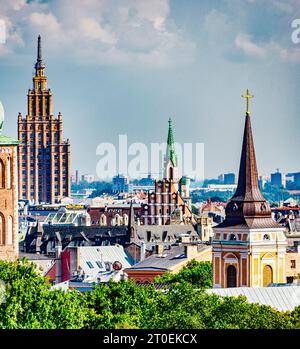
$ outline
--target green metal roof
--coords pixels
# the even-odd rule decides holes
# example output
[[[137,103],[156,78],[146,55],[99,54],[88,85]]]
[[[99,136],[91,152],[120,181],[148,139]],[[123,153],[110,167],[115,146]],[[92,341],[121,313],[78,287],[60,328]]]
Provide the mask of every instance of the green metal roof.
[[[7,136],[0,134],[0,145],[18,145],[20,142],[19,141]]]
[[[171,118],[170,117],[169,122],[168,138],[167,143],[167,157],[172,163],[175,168],[177,165],[177,156],[175,150],[174,137],[173,133],[172,124]]]

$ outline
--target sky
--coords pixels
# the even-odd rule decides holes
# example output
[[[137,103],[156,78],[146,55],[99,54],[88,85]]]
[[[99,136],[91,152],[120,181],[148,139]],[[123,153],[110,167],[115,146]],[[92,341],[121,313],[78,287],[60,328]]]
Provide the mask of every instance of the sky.
[[[71,141],[71,171],[96,174],[96,167],[99,160],[96,150],[99,144],[107,142],[118,145],[118,135],[127,135],[129,144],[141,142],[149,146],[151,142],[166,142],[168,119],[172,116],[175,141],[182,143],[204,143],[204,176],[209,179],[222,173],[238,171],[245,114],[245,101],[240,97],[248,87],[255,97],[251,101],[252,124],[259,174],[269,174],[278,168],[284,172],[299,172],[300,126],[299,110],[300,100],[300,44],[292,42],[292,22],[300,17],[300,0],[72,0],[33,1],[17,0],[0,0],[0,25],[5,22],[6,34],[5,44],[0,38],[0,98],[5,110],[4,133],[17,137],[17,112],[26,117],[27,105],[27,90],[32,87],[32,78],[36,56],[37,35],[42,35],[43,58],[49,87],[53,90],[53,114],[63,113],[63,135]]]

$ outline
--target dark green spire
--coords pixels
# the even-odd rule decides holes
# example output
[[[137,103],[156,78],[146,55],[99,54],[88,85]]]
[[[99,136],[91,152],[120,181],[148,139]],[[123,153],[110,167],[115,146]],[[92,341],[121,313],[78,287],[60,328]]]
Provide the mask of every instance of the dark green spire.
[[[175,168],[176,166],[177,168],[177,156],[175,151],[174,134],[173,136],[172,122],[171,117],[168,122],[169,122],[168,136],[167,145],[167,160],[170,160]]]

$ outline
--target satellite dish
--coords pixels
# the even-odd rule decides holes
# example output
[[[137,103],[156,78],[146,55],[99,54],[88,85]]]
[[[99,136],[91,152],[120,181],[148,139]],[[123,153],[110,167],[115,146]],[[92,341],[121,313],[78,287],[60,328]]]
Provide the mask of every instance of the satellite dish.
[[[2,104],[0,100],[0,133],[2,130],[4,119],[4,109]]]
[[[113,264],[113,269],[116,271],[118,271],[122,269],[122,265],[121,262],[117,261],[116,260]]]

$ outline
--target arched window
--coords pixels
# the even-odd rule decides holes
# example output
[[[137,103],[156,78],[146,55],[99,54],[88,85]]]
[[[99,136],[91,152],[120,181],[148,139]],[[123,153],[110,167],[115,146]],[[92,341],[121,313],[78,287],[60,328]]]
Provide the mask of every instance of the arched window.
[[[106,216],[103,214],[102,213],[100,220],[100,225],[102,226],[106,226],[107,224]]]
[[[5,222],[4,217],[0,212],[0,245],[4,245],[5,243]]]
[[[7,231],[7,243],[8,245],[12,245],[13,243],[13,219],[10,215],[8,218]]]
[[[265,265],[263,271],[263,287],[267,287],[269,284],[273,283],[273,271],[271,266],[269,265]]]
[[[11,189],[11,160],[9,156],[7,159],[7,167],[6,165],[7,171],[6,170],[7,175],[7,189]]]
[[[2,159],[0,159],[0,189],[4,189],[5,187],[5,166]]]
[[[129,221],[129,218],[127,214],[124,214],[123,217],[123,223],[124,225],[128,225]]]
[[[238,240],[237,239],[235,234],[230,234],[229,239],[229,240],[234,241]]]
[[[115,225],[120,226],[121,224],[121,218],[119,214],[116,214],[115,217]]]

